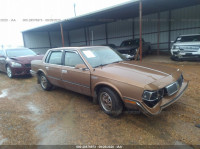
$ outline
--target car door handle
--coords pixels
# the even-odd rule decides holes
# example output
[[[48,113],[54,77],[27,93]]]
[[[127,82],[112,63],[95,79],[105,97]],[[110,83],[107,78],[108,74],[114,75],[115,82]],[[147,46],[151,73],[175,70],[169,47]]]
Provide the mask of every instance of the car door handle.
[[[49,71],[49,67],[45,67],[47,71],[48,69]]]
[[[62,73],[67,73],[67,70],[62,70]]]

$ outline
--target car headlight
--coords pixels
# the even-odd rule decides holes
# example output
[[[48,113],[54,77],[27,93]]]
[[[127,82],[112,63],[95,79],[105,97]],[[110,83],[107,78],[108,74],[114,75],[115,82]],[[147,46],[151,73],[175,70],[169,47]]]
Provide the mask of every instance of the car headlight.
[[[20,63],[12,62],[11,63],[11,67],[22,67],[22,65]]]
[[[161,90],[153,91],[149,91],[145,90],[143,93],[142,98],[146,105],[150,106],[148,107],[153,107],[154,106],[163,98],[164,94],[164,89],[159,89]]]
[[[174,47],[173,45],[173,49],[180,49],[180,47],[175,45]]]

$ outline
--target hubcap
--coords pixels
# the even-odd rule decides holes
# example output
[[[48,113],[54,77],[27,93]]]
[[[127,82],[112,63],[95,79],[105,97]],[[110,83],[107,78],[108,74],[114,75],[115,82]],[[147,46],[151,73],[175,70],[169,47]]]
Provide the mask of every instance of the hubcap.
[[[11,67],[7,67],[7,73],[8,77],[12,77],[12,72],[10,68]]]
[[[112,100],[108,93],[104,92],[103,91],[100,95],[100,101],[102,106],[104,110],[108,112],[112,110]]]
[[[46,89],[47,85],[47,80],[45,76],[41,76],[41,83],[42,87]]]

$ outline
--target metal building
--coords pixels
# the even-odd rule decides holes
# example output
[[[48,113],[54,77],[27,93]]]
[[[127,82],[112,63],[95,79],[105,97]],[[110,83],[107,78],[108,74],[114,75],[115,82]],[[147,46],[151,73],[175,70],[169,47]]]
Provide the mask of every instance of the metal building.
[[[139,38],[139,0],[137,1],[133,1],[128,3],[100,11],[67,20],[62,21],[57,23],[47,25],[21,32],[23,33],[24,46],[32,49],[40,53],[45,53],[48,49],[57,47],[66,46],[76,46],[95,45],[114,44],[118,46],[120,45],[122,41],[128,39]],[[142,22],[142,35],[145,41],[152,43],[152,49],[160,51],[167,51],[170,49],[170,45],[171,41],[175,40],[179,34],[189,34],[200,33],[200,0],[142,0],[142,4],[143,6],[142,11],[143,15]]]

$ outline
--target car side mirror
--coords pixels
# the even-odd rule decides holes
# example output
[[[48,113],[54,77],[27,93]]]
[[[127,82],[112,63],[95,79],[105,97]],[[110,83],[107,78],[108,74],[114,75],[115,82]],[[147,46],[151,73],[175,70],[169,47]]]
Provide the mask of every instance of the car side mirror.
[[[84,64],[77,64],[75,67],[75,69],[80,69],[84,71],[88,69],[86,65]]]

